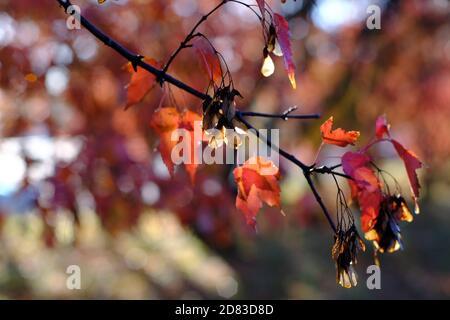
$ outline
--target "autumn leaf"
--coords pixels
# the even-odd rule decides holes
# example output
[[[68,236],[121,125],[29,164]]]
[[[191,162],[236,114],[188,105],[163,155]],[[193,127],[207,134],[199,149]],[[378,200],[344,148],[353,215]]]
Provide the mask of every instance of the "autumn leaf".
[[[379,213],[380,205],[382,200],[381,183],[371,168],[369,167],[370,159],[367,155],[359,152],[346,152],[342,157],[342,164],[344,173],[350,176],[354,180],[348,180],[352,193],[352,197],[357,199],[361,210],[361,220],[362,228],[365,233],[372,229]]]
[[[158,148],[160,152],[163,161],[168,169],[171,176],[173,176],[174,170],[174,165],[171,158],[171,151],[177,142],[171,140],[172,132],[178,128],[180,120],[180,116],[178,112],[175,108],[170,107],[168,108],[162,108],[155,111],[150,122],[150,126],[158,135],[160,139]]]
[[[152,74],[138,66],[135,71],[131,62],[130,61],[127,65],[128,72],[132,74],[130,82],[126,87],[127,91],[127,100],[126,109],[135,104],[140,102],[145,96],[153,87],[155,84],[156,77]],[[150,58],[144,58],[143,61],[153,66],[158,67],[158,63],[154,59]]]
[[[415,202],[415,214],[419,213],[418,199],[419,195],[420,185],[417,174],[416,170],[422,168],[423,164],[413,152],[403,147],[397,140],[391,139],[391,141],[400,158],[403,160],[407,173],[409,180],[414,202]]]
[[[180,142],[172,140],[172,133],[177,129],[181,128],[187,130],[190,140],[190,144],[188,148],[190,163],[184,163],[186,169],[190,176],[192,182],[194,182],[196,170],[199,162],[195,150],[196,145],[199,141],[194,138],[194,130],[196,125],[201,126],[202,116],[189,110],[182,113],[179,113],[177,109],[172,107],[166,107],[155,111],[150,122],[150,126],[160,138],[159,145],[159,150],[164,163],[172,177],[174,173],[174,164],[171,156],[173,148]]]
[[[295,65],[293,60],[291,47],[290,38],[289,26],[287,21],[284,17],[280,15],[275,13],[274,16],[274,22],[276,30],[277,36],[277,40],[280,46],[281,50],[283,54],[285,68],[288,74],[289,79],[293,88],[296,89],[295,70]]]
[[[198,54],[203,64],[208,75],[210,80],[212,80],[216,83],[220,83],[222,79],[222,70],[220,61],[214,49],[209,42],[209,41],[202,37],[195,39],[192,45]]]
[[[264,201],[268,206],[280,206],[280,194],[279,179],[280,177],[278,168],[271,161],[259,156],[251,158],[245,162],[242,166],[235,168],[233,173],[238,189],[238,194],[236,198],[236,207],[243,212],[246,219],[247,224],[255,227],[256,223],[256,217],[257,213],[262,206]]]
[[[201,143],[203,136],[195,137],[194,134],[197,125],[197,131],[201,133],[202,132],[201,127],[202,120],[202,116],[199,114],[190,110],[186,110],[182,115],[181,120],[178,127],[188,130],[190,137],[190,146],[188,151],[190,154],[190,159],[193,160],[189,163],[185,163],[184,165],[190,177],[192,183],[195,182],[195,176],[197,169],[199,163],[201,159],[199,159],[200,155],[196,152],[197,144]]]
[[[342,147],[344,147],[350,144],[353,145],[361,134],[357,131],[346,131],[340,128],[332,130],[333,122],[333,117],[331,117],[321,125],[320,130],[322,134],[323,143],[335,145]]]
[[[401,144],[398,141],[391,138],[389,130],[390,126],[387,121],[386,117],[384,115],[378,117],[376,121],[376,135],[377,139],[381,139],[385,136],[388,136],[387,140],[392,143],[398,155],[404,163],[407,173],[410,184],[412,195],[415,205],[415,212],[419,213],[418,199],[420,191],[420,185],[416,171],[424,166],[418,158],[412,151],[407,149]]]

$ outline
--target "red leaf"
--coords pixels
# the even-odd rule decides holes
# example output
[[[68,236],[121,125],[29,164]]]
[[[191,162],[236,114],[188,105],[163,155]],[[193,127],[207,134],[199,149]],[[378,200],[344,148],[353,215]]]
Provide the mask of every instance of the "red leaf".
[[[293,88],[296,89],[295,70],[295,65],[293,61],[290,38],[289,26],[287,21],[284,17],[280,15],[275,13],[274,16],[274,22],[276,30],[278,42],[283,53],[285,68],[288,74],[289,79]]]
[[[352,176],[354,175],[354,170],[361,167],[365,166],[369,163],[370,159],[367,155],[362,153],[356,152],[346,152],[342,157],[342,164],[344,172],[349,175]]]
[[[415,209],[416,213],[419,213],[418,201],[419,193],[420,186],[416,170],[422,168],[423,164],[413,152],[403,147],[397,140],[391,139],[391,141],[400,158],[403,160],[407,173],[410,183],[411,190],[413,194],[413,199],[415,203],[416,208]]]
[[[384,115],[382,115],[378,117],[376,121],[376,136],[378,139],[382,139],[384,135],[390,136],[389,129],[389,125],[387,122],[386,116]]]
[[[185,129],[189,132],[190,143],[187,150],[190,154],[190,162],[184,164],[190,176],[192,182],[194,182],[196,170],[200,159],[197,159],[197,154],[195,151],[197,141],[194,137],[194,133],[195,125],[201,126],[202,116],[189,110],[186,111],[180,114],[176,108],[171,107],[167,107],[156,110],[150,122],[150,126],[158,135],[160,139],[159,145],[159,149],[162,158],[171,176],[173,176],[174,170],[174,164],[171,155],[173,148],[177,145],[179,141],[171,141],[173,131],[179,128]]]
[[[156,110],[151,119],[150,124],[151,128],[157,133],[160,139],[159,146],[158,148],[161,154],[162,159],[168,169],[171,176],[173,176],[174,170],[174,165],[171,158],[171,151],[177,142],[171,140],[172,131],[177,129],[180,121],[180,116],[176,108],[168,107],[170,108],[163,108]]]
[[[327,144],[331,144],[343,147],[347,146],[349,144],[354,145],[360,134],[358,131],[346,131],[340,128],[332,130],[333,122],[333,117],[331,117],[326,121],[324,122],[320,128],[322,135],[323,142]]]
[[[131,61],[127,66],[128,71],[132,74],[130,82],[126,87],[127,91],[127,100],[126,109],[133,105],[141,101],[144,97],[153,87],[155,83],[156,77],[144,69],[137,67],[137,71],[134,71]],[[143,61],[153,66],[158,67],[158,63],[154,59],[150,58],[144,58]]]
[[[402,160],[404,162],[413,196],[412,196],[415,203],[415,212],[419,213],[418,199],[420,190],[420,185],[416,171],[418,169],[422,168],[423,164],[413,152],[407,149],[397,141],[391,138],[389,130],[390,125],[389,125],[385,116],[384,115],[378,117],[376,121],[376,137],[381,140],[385,135],[388,136],[388,140],[392,143],[397,153]]]
[[[192,163],[186,163],[185,167],[191,178],[191,182],[195,182],[195,176],[198,165],[201,159],[197,158],[200,156],[196,151],[197,143],[201,143],[201,140],[202,136],[196,138],[194,135],[195,126],[198,126],[197,130],[201,133],[202,132],[201,127],[202,120],[202,116],[199,114],[189,110],[187,110],[182,116],[181,121],[179,125],[180,128],[188,129],[190,136],[190,159],[192,159]]]
[[[343,155],[342,159],[343,171],[348,175],[354,179],[348,181],[352,192],[352,197],[357,199],[361,210],[361,222],[363,231],[366,232],[373,228],[376,219],[378,215],[382,199],[381,184],[372,169],[368,166],[370,159],[367,155],[357,152],[348,152]]]
[[[263,202],[270,206],[280,206],[280,194],[279,179],[280,177],[278,168],[270,161],[258,156],[251,158],[245,162],[242,166],[235,168],[233,174],[238,187],[238,194],[236,198],[236,207],[244,213],[247,223],[255,228],[256,222],[256,217],[257,213],[262,206]]]
[[[222,73],[221,64],[219,59],[214,49],[208,41],[205,38],[201,37],[195,40],[192,45],[196,50],[199,55],[207,73],[210,80],[212,80],[215,82],[220,82],[222,79]]]

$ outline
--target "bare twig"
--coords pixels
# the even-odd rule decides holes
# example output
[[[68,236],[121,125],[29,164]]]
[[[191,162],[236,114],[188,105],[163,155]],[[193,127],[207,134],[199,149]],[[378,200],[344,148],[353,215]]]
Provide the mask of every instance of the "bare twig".
[[[166,64],[163,69],[163,73],[167,71],[171,64],[177,56],[183,49],[188,47],[188,45],[189,41],[196,37],[196,31],[200,25],[204,22],[215,12],[221,7],[228,2],[226,1],[228,0],[224,0],[220,3],[209,12],[201,17],[197,23],[194,26],[190,32],[180,44],[179,46],[171,56]]]
[[[295,115],[290,115],[289,113],[275,114],[264,113],[256,112],[251,112],[239,111],[240,115],[246,117],[254,117],[275,118],[279,118],[284,120],[293,119],[319,119],[321,115],[317,114]]]
[[[339,163],[339,165],[330,167],[324,166],[318,167],[314,167],[311,169],[311,173],[330,174],[340,176],[347,179],[352,180],[354,179],[350,176],[340,172],[334,171],[334,169],[342,165],[340,165]]]

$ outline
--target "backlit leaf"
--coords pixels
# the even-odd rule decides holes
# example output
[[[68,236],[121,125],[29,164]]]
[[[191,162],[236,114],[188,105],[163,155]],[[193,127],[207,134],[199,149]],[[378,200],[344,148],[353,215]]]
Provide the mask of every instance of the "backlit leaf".
[[[238,194],[236,198],[236,207],[243,212],[247,223],[255,228],[256,222],[256,217],[257,213],[262,206],[264,201],[268,206],[280,206],[280,193],[279,180],[280,176],[278,168],[271,161],[259,156],[251,158],[245,162],[242,166],[235,168],[233,174],[238,187]]]
[[[181,128],[188,131],[190,138],[190,143],[187,150],[190,154],[190,160],[188,163],[184,163],[185,167],[189,174],[192,182],[195,180],[195,175],[198,164],[197,153],[195,152],[196,144],[201,142],[194,139],[194,134],[195,126],[201,127],[202,116],[189,110],[182,113],[179,113],[177,109],[172,107],[166,107],[155,111],[150,122],[150,126],[158,135],[160,139],[159,146],[158,148],[164,163],[168,169],[171,176],[173,176],[174,170],[174,164],[171,157],[172,151],[179,141],[172,141],[172,133],[177,129]],[[202,139],[201,135],[198,139]]]
[[[130,61],[127,66],[128,71],[132,74],[130,82],[126,87],[127,91],[127,100],[126,109],[133,105],[140,102],[145,96],[153,87],[155,84],[156,77],[144,69],[137,67],[136,72],[134,69]],[[153,66],[158,67],[158,63],[154,59],[150,58],[144,58],[143,61]]]
[[[354,145],[360,134],[358,131],[346,131],[340,128],[332,130],[333,122],[333,117],[331,117],[326,121],[324,122],[320,128],[322,135],[323,142],[327,144],[331,144],[339,146],[344,147],[350,144]]]
[[[212,80],[216,83],[219,83],[222,79],[222,70],[220,61],[214,49],[208,41],[205,38],[201,37],[195,39],[192,45],[196,50],[204,66],[210,80]]]
[[[407,173],[409,180],[414,202],[415,202],[415,212],[419,214],[418,197],[419,197],[420,185],[417,174],[416,170],[422,168],[423,164],[413,152],[405,148],[396,140],[392,139],[391,141],[400,158],[403,160]]]
[[[284,17],[280,15],[275,13],[274,16],[274,22],[276,30],[277,36],[277,41],[280,47],[283,54],[285,68],[288,74],[289,79],[293,88],[296,89],[295,70],[295,65],[293,60],[291,47],[290,38],[289,26],[287,21]]]

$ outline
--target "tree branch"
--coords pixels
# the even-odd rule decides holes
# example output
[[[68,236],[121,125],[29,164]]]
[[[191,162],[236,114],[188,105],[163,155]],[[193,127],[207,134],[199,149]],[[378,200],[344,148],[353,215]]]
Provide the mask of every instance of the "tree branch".
[[[203,93],[195,89],[190,86],[155,67],[142,61],[143,56],[133,53],[108,36],[102,31],[100,30],[90,22],[82,15],[80,15],[80,22],[82,26],[86,28],[89,32],[106,45],[110,47],[131,63],[135,69],[138,66],[146,70],[156,76],[159,81],[165,81],[203,100],[208,100],[213,99],[208,95]],[[67,9],[73,5],[69,0],[56,0],[65,10],[67,13]]]
[[[282,113],[284,114],[272,114],[256,112],[249,112],[239,111],[240,115],[246,117],[254,117],[275,118],[279,118],[284,120],[293,119],[319,119],[321,115],[317,114],[297,115],[293,115]]]
[[[258,130],[255,128],[243,118],[241,117],[240,113],[236,113],[236,118],[245,124],[249,129],[253,129],[258,138],[262,140],[272,149],[278,152],[282,156],[289,160],[301,168],[310,188],[314,195],[329,223],[334,232],[336,233],[336,227],[327,208],[326,207],[311,178],[311,175],[314,171],[314,167],[308,166],[306,165],[291,154],[285,151],[277,146],[273,145],[270,140],[260,134]]]
[[[330,174],[343,177],[344,178],[351,180],[353,180],[354,179],[350,176],[340,172],[334,171],[334,169],[342,165],[339,165],[341,164],[334,166],[330,167],[324,166],[320,167],[316,167],[312,168],[311,173]]]
[[[212,97],[195,89],[183,82],[166,73],[166,72],[146,63],[142,60],[144,56],[133,53],[108,36],[94,25],[82,15],[80,15],[80,24],[84,27],[93,35],[98,39],[118,53],[132,64],[135,69],[139,66],[157,77],[157,79],[161,82],[165,81],[203,100],[211,100]],[[291,154],[285,151],[277,146],[272,144],[270,140],[263,136],[249,123],[243,118],[243,114],[237,110],[236,114],[236,118],[245,124],[250,129],[254,129],[258,138],[262,140],[272,149],[277,152],[282,156],[302,169],[304,175],[316,199],[323,211],[332,229],[336,232],[336,227],[315,186],[311,178],[311,175],[314,170],[314,166],[308,166]],[[66,13],[68,8],[72,6],[72,3],[68,0],[56,0],[64,9]],[[227,2],[224,0],[220,5],[220,6]]]

